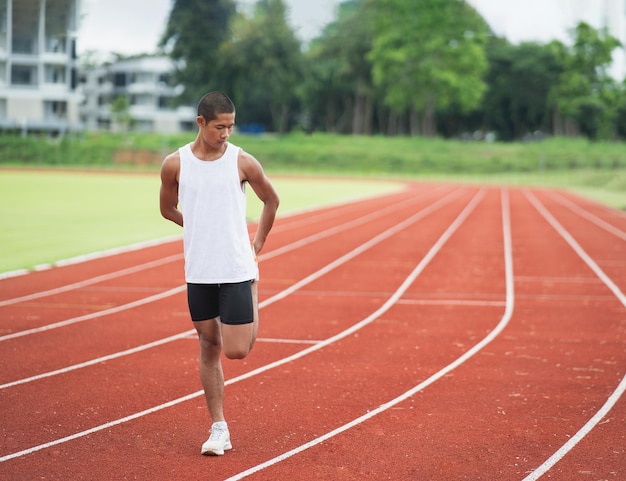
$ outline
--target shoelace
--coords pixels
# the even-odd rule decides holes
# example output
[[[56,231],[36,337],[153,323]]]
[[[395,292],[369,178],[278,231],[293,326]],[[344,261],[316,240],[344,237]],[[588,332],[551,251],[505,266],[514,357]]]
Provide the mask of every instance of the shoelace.
[[[226,435],[228,431],[225,429],[212,429],[211,431],[210,440],[213,441],[217,441],[221,440],[222,437]]]

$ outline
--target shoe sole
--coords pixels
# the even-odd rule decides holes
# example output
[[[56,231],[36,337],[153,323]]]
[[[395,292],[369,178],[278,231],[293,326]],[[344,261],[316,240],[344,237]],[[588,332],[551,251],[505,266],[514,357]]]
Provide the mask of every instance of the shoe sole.
[[[223,455],[226,450],[228,450],[232,449],[232,445],[229,441],[229,443],[225,444],[223,450],[207,450],[201,451],[201,455],[208,456],[219,456]]]

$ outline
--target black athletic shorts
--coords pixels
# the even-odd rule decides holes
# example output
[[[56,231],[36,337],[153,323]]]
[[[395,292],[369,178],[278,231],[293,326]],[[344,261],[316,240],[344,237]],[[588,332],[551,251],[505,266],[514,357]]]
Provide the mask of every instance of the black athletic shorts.
[[[192,321],[203,321],[213,319],[219,316],[222,323],[232,325],[238,325],[252,323],[254,314],[251,288],[252,280],[238,283],[210,284],[199,284],[187,283],[187,298]]]

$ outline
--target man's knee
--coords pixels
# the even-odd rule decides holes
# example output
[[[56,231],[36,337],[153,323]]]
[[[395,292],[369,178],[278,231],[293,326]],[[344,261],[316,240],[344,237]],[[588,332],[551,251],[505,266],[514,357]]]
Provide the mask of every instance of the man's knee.
[[[252,344],[251,340],[253,335],[253,323],[240,325],[222,325],[223,350],[224,354],[228,359],[243,359],[247,357],[250,352]]]
[[[217,320],[212,320],[210,324],[196,324],[196,328],[198,333],[198,338],[201,352],[204,357],[219,357],[222,349],[222,340],[218,327],[216,330],[217,324]]]
[[[225,343],[223,347],[223,351],[226,358],[236,360],[240,360],[246,358],[250,352],[251,348],[249,343],[240,342],[238,343]]]

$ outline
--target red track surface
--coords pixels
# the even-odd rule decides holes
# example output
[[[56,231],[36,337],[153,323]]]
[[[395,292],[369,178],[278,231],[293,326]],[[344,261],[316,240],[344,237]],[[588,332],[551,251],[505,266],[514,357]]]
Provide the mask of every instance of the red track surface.
[[[226,408],[234,449],[217,458],[199,456],[200,445],[207,438],[209,421],[197,373],[197,345],[187,313],[180,241],[17,277],[0,280],[0,385],[0,480],[373,480],[584,480],[626,480],[626,348],[626,215],[562,192],[408,183],[405,192],[279,219],[261,258],[261,338],[246,361],[225,361]]]

